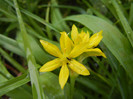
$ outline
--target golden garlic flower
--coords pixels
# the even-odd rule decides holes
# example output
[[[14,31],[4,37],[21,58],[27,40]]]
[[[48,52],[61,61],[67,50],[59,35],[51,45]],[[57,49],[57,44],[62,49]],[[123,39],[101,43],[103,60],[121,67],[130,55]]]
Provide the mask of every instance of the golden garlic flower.
[[[69,70],[71,70],[77,73],[77,74],[84,75],[91,75],[85,66],[74,59],[75,58],[79,56],[83,53],[86,52],[90,52],[90,54],[92,50],[93,54],[93,55],[90,56],[103,56],[105,57],[104,53],[99,49],[97,48],[93,48],[99,44],[102,38],[102,34],[101,33],[95,36],[95,33],[90,39],[89,37],[89,33],[84,33],[83,31],[80,33],[78,33],[77,27],[74,25],[73,25],[71,33],[71,36],[72,40],[69,38],[66,32],[61,32],[60,42],[60,46],[61,50],[55,45],[52,44],[46,41],[42,40],[40,40],[41,43],[44,49],[50,54],[56,57],[58,57],[57,58],[44,64],[40,69],[39,71],[42,72],[46,72],[55,70],[57,68],[61,67],[61,69],[59,75],[59,83],[62,89],[63,89],[68,79],[69,75]]]
[[[85,56],[104,56],[102,57],[106,58],[105,54],[98,48],[95,48],[100,42],[102,39],[103,38],[102,33],[103,31],[102,30],[99,32],[94,34],[90,37],[88,30],[86,34],[82,29],[81,33],[79,33],[77,27],[74,25],[72,26],[71,37],[74,43],[74,45],[82,44],[87,43],[87,49],[84,50],[85,53],[86,51]]]

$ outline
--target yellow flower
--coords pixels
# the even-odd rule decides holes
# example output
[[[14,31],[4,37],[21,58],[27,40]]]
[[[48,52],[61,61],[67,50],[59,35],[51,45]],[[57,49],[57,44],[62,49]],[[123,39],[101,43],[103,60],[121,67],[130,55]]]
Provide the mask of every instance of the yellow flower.
[[[98,45],[103,37],[102,35],[102,31],[96,33],[90,37],[89,36],[89,32],[85,33],[84,31],[81,31],[81,33],[78,33],[78,30],[76,26],[74,24],[72,27],[71,36],[72,40],[69,38],[66,32],[61,32],[60,43],[61,52],[58,47],[46,41],[42,40],[40,40],[41,43],[44,49],[50,54],[56,57],[58,57],[57,58],[53,60],[48,62],[41,67],[39,71],[42,72],[46,72],[55,70],[57,68],[61,67],[61,69],[59,75],[59,83],[62,89],[63,89],[68,79],[69,75],[69,70],[71,70],[77,73],[77,74],[86,75],[90,75],[89,71],[86,68],[86,67],[77,61],[73,59],[79,56],[83,53],[85,52],[87,56],[101,56],[106,57],[104,53],[98,48],[93,48],[96,47]]]
[[[84,52],[87,52],[85,53],[87,57],[88,56],[104,56],[102,57],[106,58],[105,54],[98,48],[95,48],[100,42],[102,39],[103,38],[102,33],[104,31],[101,31],[97,33],[96,33],[90,37],[88,30],[86,34],[82,29],[81,33],[79,33],[77,27],[74,25],[72,26],[71,37],[73,41],[75,46],[81,44],[87,43],[87,48]]]
[[[42,40],[40,40],[41,43],[44,49],[50,54],[56,57],[57,57],[57,58],[53,60],[48,62],[41,67],[39,71],[42,72],[46,72],[54,70],[59,67],[61,67],[60,73],[59,76],[59,83],[62,89],[64,88],[64,86],[66,83],[68,79],[69,75],[69,70],[71,70],[79,74],[84,75],[90,75],[89,71],[86,68],[86,67],[77,61],[72,58],[74,58],[78,56],[83,53],[86,49],[87,45],[88,47],[87,43],[79,44],[75,46],[74,45],[72,41],[68,36],[66,33],[67,32],[61,32],[60,42],[61,52],[58,47],[46,41]]]

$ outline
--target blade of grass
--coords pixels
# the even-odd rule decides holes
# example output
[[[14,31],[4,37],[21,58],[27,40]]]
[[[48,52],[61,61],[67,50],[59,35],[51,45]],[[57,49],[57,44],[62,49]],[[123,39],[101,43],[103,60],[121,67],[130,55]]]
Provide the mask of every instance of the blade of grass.
[[[27,91],[27,90],[22,87],[24,86],[20,87],[19,86],[23,85],[22,82],[24,81],[24,83],[28,82],[25,80],[21,81],[23,80],[20,80],[19,85],[18,84],[18,82],[14,84],[17,84],[15,85],[12,83],[10,83],[11,85],[12,86],[8,85],[4,87],[5,88],[1,88],[3,86],[0,86],[0,91],[1,92],[3,93],[0,93],[1,94],[0,96],[5,95],[9,96],[10,98],[17,99],[25,99],[23,98],[28,99],[33,99],[31,93]],[[8,82],[8,80],[5,76],[0,75],[0,80],[1,78],[0,83],[2,83],[5,84],[3,83]],[[19,87],[20,88],[15,88],[18,87]],[[18,79],[17,77],[16,80]],[[6,90],[5,87],[7,88]]]
[[[76,11],[80,13],[86,14],[86,11],[80,7],[67,5],[48,5],[51,7],[56,8],[60,8],[71,9]],[[39,5],[39,8],[46,7],[47,7],[49,6],[45,4],[43,5]]]
[[[110,0],[101,0],[110,11],[117,20],[118,20],[118,16],[116,15],[116,11],[112,5]]]
[[[49,19],[50,9],[49,5],[50,7],[50,3],[49,3],[47,8],[46,11],[46,18],[45,16],[46,22],[50,23],[49,22]],[[46,32],[48,36],[48,38],[52,40],[53,38],[53,36],[51,32],[49,27],[46,26],[46,31],[48,32]]]
[[[29,92],[27,92],[29,91],[24,88],[22,87],[24,86],[17,88],[5,94],[12,99],[33,99],[32,94]]]
[[[1,23],[2,21],[5,22],[13,22],[17,21],[11,18],[2,18],[4,17],[0,18]]]
[[[24,44],[24,48],[26,53],[27,63],[28,61],[28,66],[30,74],[30,76],[32,87],[33,99],[43,99],[45,98],[42,88],[40,84],[39,78],[39,74],[37,70],[35,65],[36,65],[35,59],[32,53],[32,51],[29,43],[27,34],[24,24],[20,11],[16,0],[12,0],[14,1],[14,3],[16,10],[18,18],[19,23],[22,36]]]
[[[113,5],[116,10],[116,12],[122,24],[128,38],[133,48],[133,32],[127,20],[122,11],[120,7],[116,1],[117,0],[111,0]]]
[[[0,47],[0,52],[4,58],[6,58],[14,67],[20,71],[20,72],[25,73],[26,71],[19,63],[10,56],[2,49]]]
[[[12,13],[10,9],[8,9],[10,8],[6,6],[8,6],[7,2],[6,4],[4,0],[1,0],[0,3],[0,12],[2,12],[5,16],[14,20],[15,22],[17,18],[16,17],[14,14],[15,13]]]
[[[105,92],[105,89],[108,89],[110,87],[104,86],[106,84],[101,85],[103,84],[101,84],[95,80],[91,79],[84,78],[82,77],[78,77],[77,80],[78,82],[93,90],[103,95],[107,98],[108,97],[108,93],[110,93],[106,90]]]
[[[28,16],[29,16],[34,19],[43,24],[47,26],[53,30],[59,33],[59,30],[54,27],[53,28],[53,24],[52,26],[51,24],[46,22],[45,20],[34,14],[26,10],[22,9],[21,11]]]
[[[122,4],[122,0],[116,0],[119,5],[120,8],[123,13],[123,14],[128,20],[129,16],[129,15],[126,10],[127,10],[123,3]],[[124,3],[126,3],[125,1]]]
[[[20,8],[22,12],[23,13],[27,15],[28,16],[29,16],[39,22],[47,26],[58,33],[58,35],[60,31],[53,26],[52,24],[48,23],[42,18],[24,9]],[[5,0],[8,4],[14,8],[15,8],[13,4],[10,0]]]
[[[8,81],[1,83],[0,84],[0,96],[1,96],[12,90],[25,84],[29,82],[30,80],[28,76],[27,78],[27,73],[23,74],[23,75],[16,78],[14,78]]]
[[[11,31],[17,28],[18,24],[15,22],[11,23],[7,28],[6,31],[6,35],[7,37],[10,32]]]
[[[62,30],[59,30],[52,25],[53,24],[48,23],[42,18],[26,10],[21,8],[22,13],[23,13],[32,18],[41,23],[45,25],[51,29],[55,31],[56,34],[53,35],[56,35],[57,37],[61,37],[60,36],[59,32]],[[13,2],[8,1],[10,0],[5,0],[7,3],[13,7],[14,7],[12,3]],[[59,40],[59,38],[56,39]]]
[[[58,29],[62,31],[70,32],[68,31],[70,31],[68,26],[65,21],[59,21],[63,19],[62,15],[59,8],[52,8],[51,6],[51,22],[53,25],[54,26]],[[58,6],[58,4],[56,0],[51,0],[51,5],[56,6]]]
[[[7,70],[3,64],[0,58],[0,73],[2,74],[7,78],[13,78],[13,77]]]
[[[55,41],[51,40],[49,40],[49,39],[42,36],[36,33],[36,31],[27,24],[26,25],[27,31],[33,36],[39,39],[41,39],[49,42],[59,47],[59,43]]]
[[[27,85],[22,85],[24,86],[14,89],[14,85],[13,87],[12,85],[13,88],[10,88],[15,90],[12,90],[6,93],[5,94],[11,98],[16,99],[24,99],[25,96],[25,98],[26,99],[32,99],[32,96],[30,92],[23,88],[23,87],[27,88],[28,87],[29,89],[28,85],[26,86]],[[0,59],[0,69],[1,67],[0,71],[0,75],[2,73],[3,76],[4,74],[4,79],[3,79],[0,77],[1,78],[0,83],[8,81],[10,79],[14,78],[7,70],[5,66],[4,65]],[[25,84],[27,82],[25,79]],[[24,96],[22,96],[22,92],[23,94]],[[16,77],[15,79],[17,79]],[[8,86],[10,86],[9,84]]]
[[[117,60],[112,54],[112,53],[108,51],[110,50],[106,50],[106,53],[108,54],[106,54],[110,63],[110,65],[111,65],[114,76],[112,77],[115,79],[112,79],[114,83],[114,85],[113,83],[114,87],[117,87],[120,91],[121,95],[123,98],[124,99],[131,99],[128,97],[130,97],[129,92],[128,88],[129,90],[129,86],[130,84],[128,82],[126,73],[123,68],[122,68]],[[112,96],[112,92],[110,95],[110,99],[112,99],[111,96]]]
[[[38,33],[43,36],[46,37],[46,36],[43,32],[41,28],[34,20],[29,17],[28,18],[31,24],[35,29],[37,32]]]
[[[15,22],[16,18],[16,17],[10,13],[9,13],[3,9],[1,8],[0,7],[0,12],[4,13],[6,16],[12,18]]]
[[[117,82],[119,89],[121,93],[122,98],[125,99],[131,99],[129,98],[130,96],[129,91],[129,87],[128,87],[130,84],[128,82],[127,76],[123,68],[122,69],[120,65],[119,68],[117,72]]]
[[[0,35],[0,45],[6,49],[7,49],[12,52],[16,54],[24,57],[24,52],[18,47],[18,43],[14,40],[1,34]]]
[[[28,34],[28,38],[30,42],[29,41],[32,51],[32,52],[37,62],[38,63],[42,64],[46,63],[46,62],[51,60],[53,58],[40,47],[42,46],[39,46],[40,44],[39,40],[35,39],[33,36],[29,35]],[[24,46],[21,34],[19,33],[18,33],[16,38],[20,47],[23,49],[24,49]]]
[[[109,22],[111,21],[107,18],[107,17],[102,14],[89,4],[86,0],[82,0],[84,4],[88,6],[94,13],[95,14],[99,17]]]
[[[132,28],[133,20],[133,3],[131,3],[129,15],[129,20],[128,18],[129,22],[129,23],[131,26]]]

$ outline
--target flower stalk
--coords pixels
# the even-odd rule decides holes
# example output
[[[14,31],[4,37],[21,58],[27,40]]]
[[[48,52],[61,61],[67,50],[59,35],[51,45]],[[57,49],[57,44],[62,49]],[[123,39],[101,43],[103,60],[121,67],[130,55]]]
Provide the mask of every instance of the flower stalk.
[[[70,71],[70,99],[73,99],[74,93],[74,88],[76,79],[78,76],[78,74],[72,71]]]

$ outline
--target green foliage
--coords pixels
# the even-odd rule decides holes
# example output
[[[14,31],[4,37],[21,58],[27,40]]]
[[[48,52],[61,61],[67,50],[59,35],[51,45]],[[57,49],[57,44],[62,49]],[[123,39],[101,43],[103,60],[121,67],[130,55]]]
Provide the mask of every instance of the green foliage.
[[[107,59],[100,57],[89,57],[84,59],[83,63],[89,70],[91,74],[90,76],[79,76],[76,80],[74,92],[74,99],[133,99],[133,71],[133,33],[132,29],[133,25],[133,3],[129,0],[77,0],[73,1],[67,0],[61,0],[57,2],[56,0],[0,0],[0,53],[0,97],[4,99],[8,97],[15,99],[66,99],[70,99],[70,82],[69,80],[64,89],[65,90],[61,90],[58,79],[59,71],[58,69],[52,72],[40,73],[39,74],[38,70],[43,64],[55,58],[48,54],[42,47],[39,41],[40,39],[45,40],[58,46],[59,47],[60,32],[65,31],[70,34],[71,27],[74,23],[78,27],[83,28],[91,33],[96,33],[103,29],[103,37],[102,41],[99,46],[107,56]]]

